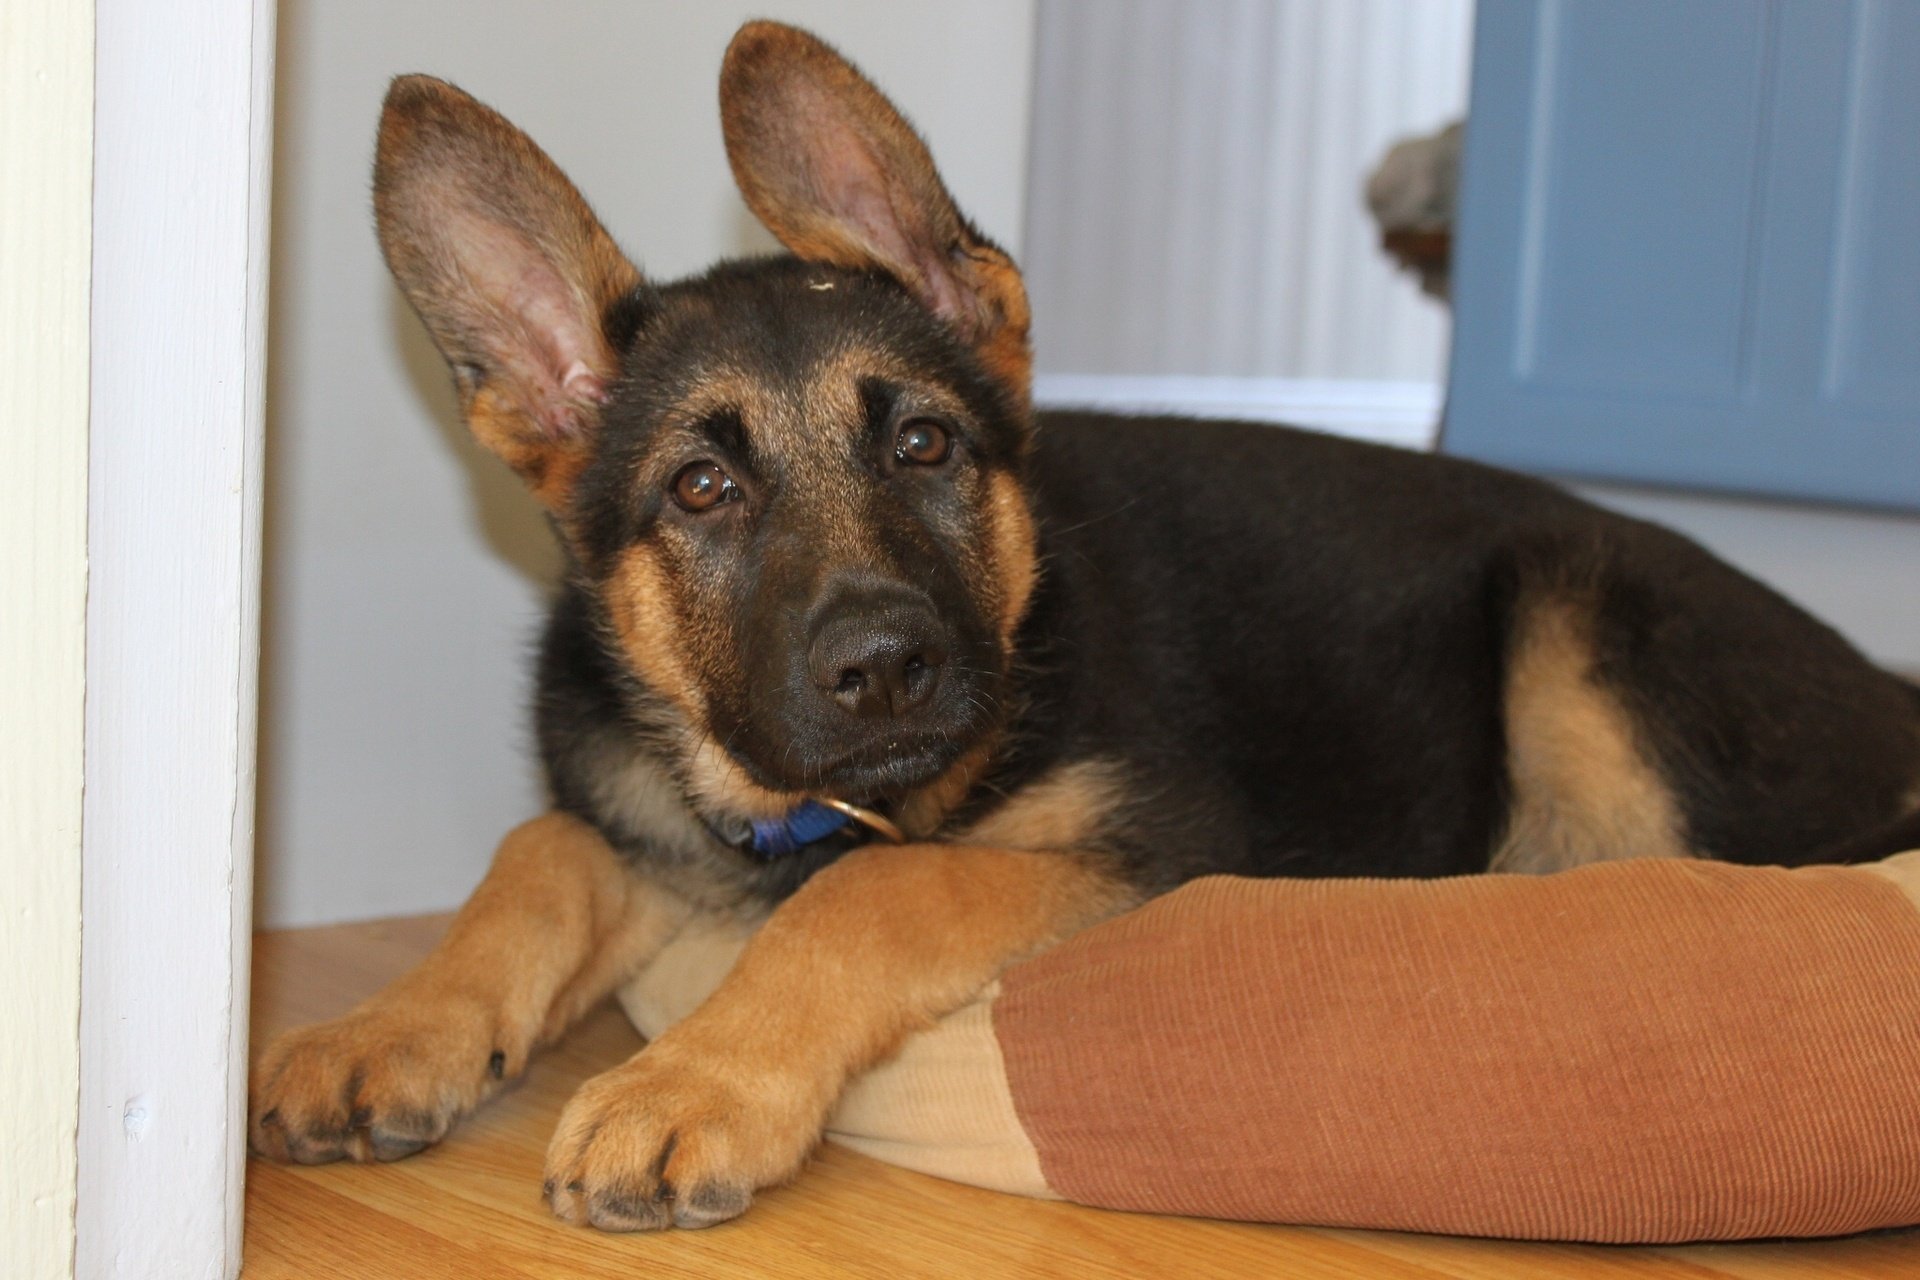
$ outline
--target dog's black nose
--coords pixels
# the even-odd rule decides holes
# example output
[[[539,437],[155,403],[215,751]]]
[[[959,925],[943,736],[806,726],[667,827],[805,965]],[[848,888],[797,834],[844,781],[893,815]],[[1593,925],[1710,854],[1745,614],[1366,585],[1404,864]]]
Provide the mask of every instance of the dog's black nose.
[[[824,694],[848,712],[865,718],[902,717],[927,703],[933,696],[948,656],[944,631],[929,607],[916,600],[872,595],[860,600],[848,600],[825,612],[809,646],[808,663],[813,680]]]

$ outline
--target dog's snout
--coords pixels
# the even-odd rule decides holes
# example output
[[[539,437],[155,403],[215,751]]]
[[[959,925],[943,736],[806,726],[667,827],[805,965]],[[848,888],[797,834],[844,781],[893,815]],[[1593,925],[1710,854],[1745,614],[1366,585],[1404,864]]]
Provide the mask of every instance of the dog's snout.
[[[918,601],[850,601],[827,612],[814,633],[808,654],[810,674],[823,695],[850,713],[864,718],[903,717],[931,701],[949,656],[945,632],[930,609]]]

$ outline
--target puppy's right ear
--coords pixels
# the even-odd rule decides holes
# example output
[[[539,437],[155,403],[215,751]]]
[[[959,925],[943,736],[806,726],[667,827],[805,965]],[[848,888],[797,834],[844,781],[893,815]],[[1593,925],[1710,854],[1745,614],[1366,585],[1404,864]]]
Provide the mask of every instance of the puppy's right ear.
[[[448,83],[416,74],[395,79],[384,102],[374,175],[374,203],[381,246],[392,273],[450,365],[468,424],[481,443],[512,465],[549,509],[559,512],[587,455],[607,390],[618,371],[618,356],[604,329],[608,308],[642,281],[561,170],[529,138],[494,111]]]

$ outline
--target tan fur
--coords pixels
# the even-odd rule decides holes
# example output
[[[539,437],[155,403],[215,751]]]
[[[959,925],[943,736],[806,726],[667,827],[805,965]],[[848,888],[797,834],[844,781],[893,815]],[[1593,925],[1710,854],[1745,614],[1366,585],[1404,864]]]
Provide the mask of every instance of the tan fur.
[[[1631,719],[1616,699],[1594,680],[1589,608],[1572,598],[1547,598],[1524,610],[1508,676],[1504,705],[1512,799],[1507,832],[1490,865],[1494,871],[1549,872],[1591,862],[1624,858],[1691,856],[1675,798],[1639,746]]]
[[[1131,893],[1086,860],[1071,854],[943,845],[862,848],[820,871],[770,917],[713,997],[630,1061],[588,1083],[565,1109],[547,1157],[548,1196],[560,1217],[609,1229],[704,1225],[743,1212],[754,1190],[792,1177],[817,1141],[827,1112],[851,1076],[890,1054],[905,1036],[965,1002],[1009,964],[1131,904]]]
[[[858,389],[859,378],[873,376],[901,379],[908,375],[902,366],[886,352],[864,348],[839,352],[808,369],[804,384],[778,389],[745,371],[727,370],[702,380],[699,393],[703,405],[712,396],[711,408],[731,407],[740,410],[756,448],[806,469],[828,473],[821,445],[864,427],[864,412]]]
[[[989,542],[993,550],[999,600],[999,623],[1001,643],[1010,649],[1038,581],[1037,532],[1024,490],[1016,478],[1003,472],[991,477],[989,505]]]
[[[708,813],[731,813],[749,817],[770,819],[786,814],[806,798],[803,794],[777,791],[762,786],[751,779],[746,772],[712,736],[694,731],[692,746],[685,752],[687,788],[697,807]]]
[[[1040,850],[1093,847],[1102,831],[1129,792],[1120,769],[1107,761],[1089,760],[1061,766],[1020,790],[999,807],[957,837],[966,843],[1014,849]]]
[[[858,400],[839,379],[815,374],[803,395],[788,397],[746,370],[720,365],[702,369],[672,413],[675,420],[690,425],[710,414],[736,410],[750,426],[756,447],[765,445],[784,457],[803,453],[816,430],[839,429],[859,416]],[[656,448],[679,448],[679,440],[673,433],[663,433]]]
[[[523,1070],[532,1051],[554,1039],[654,955],[690,913],[685,903],[635,876],[592,827],[569,815],[551,813],[516,828],[503,842],[488,875],[459,913],[442,942],[418,968],[341,1018],[283,1034],[260,1056],[253,1074],[250,1137],[255,1150],[275,1158],[302,1161],[395,1158],[443,1136],[453,1122]]]
[[[762,391],[759,406],[750,406],[745,416],[747,433],[757,448],[779,459],[794,492],[805,494],[812,544],[809,552],[820,564],[884,566],[862,496],[859,476],[843,464],[845,442],[866,430],[865,412],[858,386],[863,377],[880,377],[905,383],[910,377],[895,359],[881,352],[862,348],[841,352],[811,369],[804,382],[777,395]]]
[[[621,553],[619,566],[608,577],[603,590],[624,654],[651,689],[668,699],[691,723],[703,720],[707,704],[689,658],[681,648],[687,629],[658,550],[651,542],[633,542]]]
[[[1023,407],[1031,397],[1032,361],[1030,306],[1018,266],[998,248],[976,248],[968,252],[968,270],[975,289],[988,300],[993,314],[986,327],[986,337],[975,350],[985,368],[1013,393]]]
[[[532,436],[527,427],[527,410],[520,401],[497,387],[483,387],[471,396],[462,396],[467,426],[478,442],[508,464],[546,508],[561,514],[573,484],[591,455],[584,441],[543,440]]]

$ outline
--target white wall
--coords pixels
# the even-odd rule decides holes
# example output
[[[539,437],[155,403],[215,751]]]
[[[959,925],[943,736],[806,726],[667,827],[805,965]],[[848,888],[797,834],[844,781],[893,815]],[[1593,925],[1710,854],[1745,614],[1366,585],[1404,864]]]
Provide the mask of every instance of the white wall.
[[[0,1069],[0,1276],[50,1280],[73,1275],[81,952],[81,885],[88,459],[89,265],[92,172],[93,5],[30,0],[8,6],[0,31],[0,581],[7,585],[0,617],[0,875],[0,1026],[7,1028]]]
[[[743,18],[769,15],[808,25],[860,62],[923,128],[963,208],[1016,252],[1022,227],[1034,0],[968,0],[963,19],[952,6],[880,0],[766,0],[693,4],[674,0],[569,0],[535,5],[506,0],[281,0],[269,407],[268,569],[258,896],[262,923],[290,925],[449,908],[476,882],[500,835],[541,806],[526,712],[528,661],[554,556],[542,520],[506,469],[472,445],[456,419],[443,365],[380,265],[368,208],[368,176],[379,101],[392,74],[422,70],[456,81],[528,130],[572,176],[644,271],[670,278],[723,255],[773,247],[733,194],[714,106],[718,60]]]

